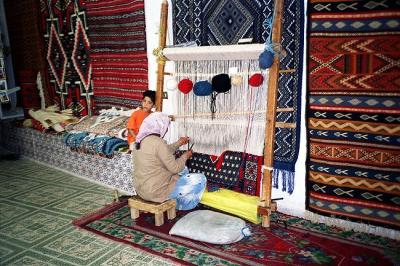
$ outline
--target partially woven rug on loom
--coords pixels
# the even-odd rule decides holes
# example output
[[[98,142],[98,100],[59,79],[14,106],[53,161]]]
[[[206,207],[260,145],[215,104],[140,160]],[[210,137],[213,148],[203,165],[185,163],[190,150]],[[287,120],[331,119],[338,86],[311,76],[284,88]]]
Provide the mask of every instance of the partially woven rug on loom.
[[[368,224],[370,223],[400,229],[400,67],[399,63],[400,53],[400,1],[309,1],[308,62],[308,97],[307,118],[308,142],[307,185],[307,207],[310,211],[325,215],[349,219]]]
[[[240,38],[252,38],[254,43],[264,43],[267,38],[267,31],[263,24],[267,18],[272,18],[274,1],[270,0],[252,1],[238,0],[233,1],[227,0],[214,0],[210,1],[192,0],[185,0],[181,1],[173,0],[173,18],[174,44],[180,44],[193,41],[202,46],[236,44]],[[303,1],[288,0],[284,2],[282,29],[282,46],[287,55],[280,59],[280,69],[287,71],[280,73],[277,104],[278,108],[277,115],[277,124],[275,136],[274,167],[278,170],[284,170],[280,176],[285,178],[279,181],[284,183],[283,188],[291,193],[293,189],[293,184],[294,172],[295,164],[298,156],[300,124],[300,110],[303,44],[304,15]]]
[[[146,46],[144,0],[121,0],[117,1],[111,0],[98,1],[88,0],[85,4],[88,16],[87,21],[89,29],[88,35],[91,43],[90,56],[93,68],[92,72],[94,91],[94,99],[97,110],[108,108],[113,106],[131,108],[139,106],[142,98],[142,92],[148,89],[148,70]]]
[[[203,173],[207,179],[207,185],[209,189],[224,188],[243,193],[249,195],[260,196],[261,182],[263,157],[245,153],[229,151],[225,151],[219,157],[195,152],[189,161],[188,159],[187,165],[190,172],[195,173]]]
[[[166,220],[165,224],[159,227],[154,226],[154,216],[149,214],[143,214],[135,221],[131,219],[127,201],[125,200],[120,202],[111,204],[92,214],[75,220],[74,224],[84,229],[111,239],[174,261],[184,265],[314,265],[392,265],[400,262],[396,250],[400,248],[400,243],[393,240],[352,232],[345,232],[333,227],[329,227],[318,224],[314,224],[301,219],[275,213],[270,231],[258,225],[249,224],[253,235],[236,243],[227,245],[213,245],[167,234],[173,224],[188,212],[177,212],[177,218],[171,221]]]

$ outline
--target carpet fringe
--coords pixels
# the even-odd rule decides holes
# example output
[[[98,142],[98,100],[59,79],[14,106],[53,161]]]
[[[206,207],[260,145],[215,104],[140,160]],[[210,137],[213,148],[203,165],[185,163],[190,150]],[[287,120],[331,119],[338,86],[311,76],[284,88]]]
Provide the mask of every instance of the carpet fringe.
[[[353,222],[346,220],[335,218],[323,216],[309,211],[305,211],[304,219],[310,220],[312,222],[323,223],[329,226],[336,226],[347,230],[351,230],[359,232],[367,233],[397,240],[398,242],[400,239],[400,232],[393,229],[386,228],[373,225]]]

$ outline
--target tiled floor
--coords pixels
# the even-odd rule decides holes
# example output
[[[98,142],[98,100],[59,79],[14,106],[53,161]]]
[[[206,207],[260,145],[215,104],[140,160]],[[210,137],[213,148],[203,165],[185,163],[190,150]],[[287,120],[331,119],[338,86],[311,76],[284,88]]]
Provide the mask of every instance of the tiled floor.
[[[109,240],[79,229],[71,224],[72,220],[97,209],[113,201],[112,190],[37,163],[33,161],[23,159],[19,160],[0,160],[0,265],[104,265],[174,265],[164,259]]]

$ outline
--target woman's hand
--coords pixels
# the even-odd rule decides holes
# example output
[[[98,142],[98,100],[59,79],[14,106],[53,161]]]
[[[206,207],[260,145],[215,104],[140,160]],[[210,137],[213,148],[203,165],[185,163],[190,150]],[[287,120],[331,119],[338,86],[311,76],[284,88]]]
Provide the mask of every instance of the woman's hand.
[[[193,153],[192,150],[187,150],[189,151],[184,152],[184,154],[187,154],[187,158],[188,160],[192,157]]]
[[[188,143],[190,139],[189,137],[185,136],[186,137],[181,137],[178,141],[180,145],[180,146],[184,145]]]

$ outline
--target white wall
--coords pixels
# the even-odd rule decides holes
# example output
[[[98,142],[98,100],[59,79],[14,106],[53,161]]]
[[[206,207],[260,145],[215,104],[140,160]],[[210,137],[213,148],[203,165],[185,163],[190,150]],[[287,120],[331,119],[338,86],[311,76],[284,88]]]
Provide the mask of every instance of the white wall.
[[[148,76],[149,82],[149,89],[156,90],[157,66],[157,61],[156,57],[152,54],[154,49],[158,47],[159,41],[159,36],[160,14],[162,0],[145,0],[146,31],[147,50],[149,66]],[[168,31],[166,45],[173,45],[172,13],[172,9],[171,1],[169,0],[168,26],[167,31]],[[173,114],[173,107],[174,101],[172,100],[175,92],[168,92],[168,100],[163,100],[163,112],[170,114]],[[173,71],[173,62],[166,62],[165,72]]]
[[[305,166],[306,160],[306,130],[304,116],[305,118],[306,86],[306,68],[304,59],[303,72],[303,77],[301,117],[300,149],[295,171],[295,185],[293,193],[290,195],[278,189],[273,189],[272,194],[272,198],[285,198],[282,200],[278,201],[278,211],[291,215],[308,218],[314,221],[341,226],[350,229],[372,233],[397,239],[400,239],[400,232],[376,226],[372,226],[359,224],[337,219],[333,219],[308,212],[305,208],[306,184],[306,170]],[[158,47],[158,34],[160,18],[161,0],[145,0],[146,24],[147,48],[149,64],[149,88],[156,91],[156,74],[157,68],[156,59],[152,54],[153,49]],[[169,100],[164,100],[163,105],[163,111],[169,114],[173,114],[173,107],[175,103],[173,100],[173,94],[178,92],[168,92],[169,96]],[[167,44],[172,44],[172,20],[171,3],[169,9]],[[171,63],[166,65],[166,71],[173,71],[173,66]],[[304,54],[303,58],[305,58],[306,42],[304,38]],[[304,0],[305,9],[306,11],[306,0]]]

